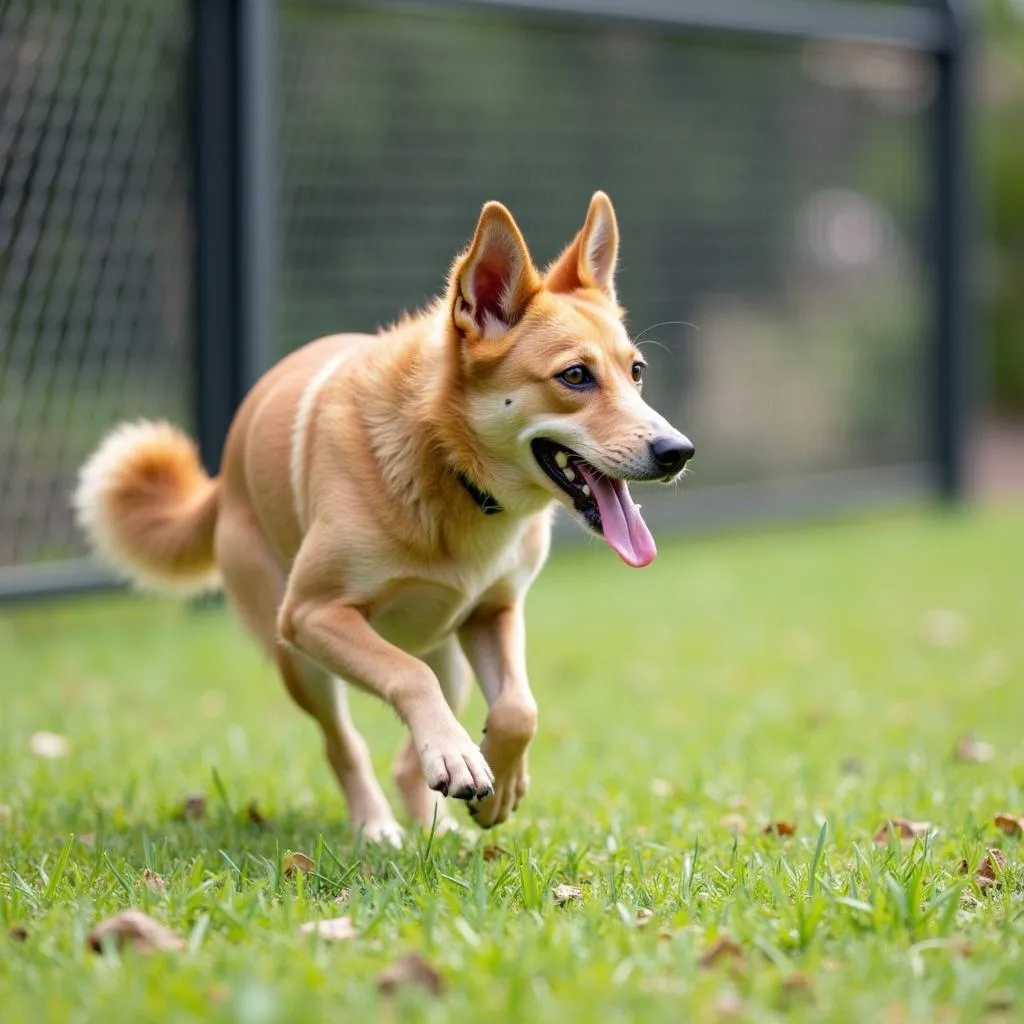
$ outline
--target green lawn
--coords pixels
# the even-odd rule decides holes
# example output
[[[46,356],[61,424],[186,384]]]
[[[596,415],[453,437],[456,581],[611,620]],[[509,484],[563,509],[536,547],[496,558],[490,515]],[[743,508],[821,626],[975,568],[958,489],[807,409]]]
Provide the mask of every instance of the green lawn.
[[[275,678],[226,615],[133,596],[39,605],[0,617],[0,1015],[2,1021],[224,1020],[248,1022],[342,1020],[700,1021],[792,1019],[884,1022],[1017,1018],[1024,1010],[1024,876],[1020,842],[995,829],[993,815],[1024,808],[1024,509],[907,517],[667,543],[651,570],[627,571],[604,547],[586,546],[553,559],[530,601],[530,663],[541,710],[531,793],[511,825],[430,839],[418,832],[399,853],[357,848],[310,722],[293,710]],[[91,953],[84,936],[101,917],[137,906],[185,937],[187,950],[148,956]],[[410,987],[379,995],[376,978],[409,950],[421,952],[442,974],[448,990],[441,998]],[[352,704],[384,775],[401,733],[390,713],[360,695]],[[923,840],[876,846],[871,838],[894,815],[933,824]],[[359,937],[331,944],[298,932],[300,922],[349,915]],[[975,868],[989,846],[1003,850],[1007,865],[985,889],[957,870],[963,857]],[[41,729],[68,737],[68,756],[49,760],[31,754],[28,737]],[[958,762],[953,748],[969,732],[996,748],[989,763]],[[285,878],[281,860],[288,849],[310,854],[316,869]],[[723,936],[744,952],[701,967],[701,957]],[[203,818],[178,821],[181,804],[192,793],[208,797]],[[796,822],[791,838],[758,834],[771,819]],[[583,897],[557,907],[550,890],[576,884]],[[164,893],[143,884],[146,867],[167,881]],[[269,821],[263,828],[246,819],[250,799]],[[476,696],[466,719],[478,730],[483,714]],[[22,942],[5,936],[17,924],[29,933]]]

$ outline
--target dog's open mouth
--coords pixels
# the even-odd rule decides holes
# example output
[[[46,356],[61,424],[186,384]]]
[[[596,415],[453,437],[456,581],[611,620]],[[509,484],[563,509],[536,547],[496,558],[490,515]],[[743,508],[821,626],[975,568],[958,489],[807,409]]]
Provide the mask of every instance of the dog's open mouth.
[[[532,441],[532,451],[539,465],[558,487],[571,499],[574,509],[589,528],[603,537],[622,559],[631,567],[642,567],[651,563],[657,552],[654,539],[631,496],[626,481],[605,476],[569,448],[544,438]]]

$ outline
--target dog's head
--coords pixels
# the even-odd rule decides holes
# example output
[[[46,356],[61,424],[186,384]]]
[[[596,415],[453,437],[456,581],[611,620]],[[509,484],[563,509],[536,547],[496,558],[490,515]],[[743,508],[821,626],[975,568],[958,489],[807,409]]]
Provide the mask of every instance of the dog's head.
[[[600,191],[594,195],[582,230],[544,274],[536,270],[519,228],[504,205],[489,202],[483,209],[471,246],[454,264],[447,302],[457,353],[463,406],[469,430],[493,467],[498,500],[507,500],[508,492],[553,495],[584,525],[602,537],[631,566],[649,565],[656,553],[655,543],[629,492],[627,481],[672,481],[679,477],[694,452],[692,444],[642,399],[645,361],[626,331],[614,287],[619,231],[610,199]]]

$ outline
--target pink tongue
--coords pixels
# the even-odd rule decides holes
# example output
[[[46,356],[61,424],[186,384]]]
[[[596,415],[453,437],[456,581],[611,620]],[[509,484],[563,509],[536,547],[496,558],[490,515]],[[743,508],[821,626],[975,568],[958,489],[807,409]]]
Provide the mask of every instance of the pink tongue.
[[[644,567],[652,562],[657,552],[655,541],[632,498],[625,482],[601,476],[589,467],[579,463],[577,468],[581,471],[589,486],[600,511],[604,537],[608,543],[627,564],[633,567]]]

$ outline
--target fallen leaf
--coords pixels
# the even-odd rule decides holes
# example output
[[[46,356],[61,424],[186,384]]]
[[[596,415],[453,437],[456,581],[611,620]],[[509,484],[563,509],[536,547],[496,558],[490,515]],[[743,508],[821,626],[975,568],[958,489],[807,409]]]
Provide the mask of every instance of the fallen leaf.
[[[909,840],[926,836],[932,827],[930,822],[914,821],[902,818],[891,818],[878,829],[873,838],[874,845],[886,845],[889,841],[890,828],[900,840]]]
[[[434,995],[443,994],[445,987],[444,979],[437,969],[418,953],[409,953],[400,958],[382,972],[377,978],[377,987],[382,993],[392,994],[401,986],[410,985],[419,987]]]
[[[952,609],[937,608],[927,611],[922,617],[920,628],[922,639],[931,646],[947,649],[957,646],[963,642],[967,634],[967,621],[960,612]]]
[[[994,820],[995,825],[1008,835],[1013,836],[1020,836],[1024,831],[1024,818],[1014,816],[1005,812],[996,816]]]
[[[198,820],[204,817],[206,808],[206,799],[204,795],[194,794],[187,797],[181,810],[178,817],[187,820]]]
[[[745,959],[745,954],[742,947],[734,940],[724,936],[706,949],[699,959],[698,963],[701,968],[710,968],[723,958],[735,961],[741,961]]]
[[[1016,995],[1013,989],[1006,987],[995,989],[990,993],[986,1001],[986,1008],[993,1011],[1007,1011],[1013,1009],[1016,1001]]]
[[[149,888],[155,892],[163,894],[166,890],[166,881],[157,873],[148,867],[143,870],[142,877],[143,883]]]
[[[490,862],[508,855],[508,851],[498,845],[488,844],[483,847],[481,854],[484,861]]]
[[[306,854],[299,852],[288,851],[284,856],[282,864],[284,873],[287,878],[294,875],[296,871],[307,872],[315,868],[315,862]]]
[[[256,800],[252,799],[247,806],[247,815],[248,821],[261,828],[269,826],[269,823],[259,810]]]
[[[761,835],[776,835],[782,837],[787,837],[795,834],[797,827],[794,822],[786,820],[779,820],[768,823],[761,831]]]
[[[780,986],[783,991],[789,993],[803,992],[812,989],[813,985],[812,977],[809,973],[801,971],[794,971],[784,976],[780,982]]]
[[[333,900],[332,903],[339,906],[347,903],[350,897],[350,890],[347,888],[343,888]]]
[[[995,747],[988,743],[969,737],[965,737],[958,742],[955,748],[954,755],[957,760],[966,763],[990,763],[995,757]]]
[[[306,922],[300,927],[300,931],[305,934],[315,934],[327,941],[344,941],[356,938],[359,934],[348,916],[337,918]]]
[[[652,794],[660,798],[665,798],[671,795],[673,788],[671,783],[665,779],[657,778],[653,778],[650,782],[650,787]]]
[[[636,915],[636,925],[639,927],[643,927],[649,923],[654,917],[653,911],[648,908],[638,908]]]
[[[582,889],[576,886],[565,884],[560,884],[553,887],[552,892],[556,906],[564,906],[572,901],[582,900]]]
[[[185,949],[186,944],[179,936],[143,912],[136,910],[126,910],[100,922],[87,934],[87,942],[94,951],[101,952],[107,943],[119,948],[128,947],[144,953],[156,951],[175,951]]]
[[[40,731],[31,735],[29,739],[29,749],[33,755],[46,759],[59,759],[67,756],[70,748],[69,740],[62,735],[46,731]]]
[[[733,811],[722,816],[719,823],[725,829],[737,835],[742,835],[746,833],[747,829],[747,823],[743,816]]]
[[[27,940],[29,935],[27,928],[21,925],[14,925],[9,930],[9,937],[12,941],[19,942],[23,942]]]
[[[997,880],[997,874],[1002,872],[1005,867],[1005,857],[999,849],[989,849],[986,856],[975,873],[974,878],[980,888],[984,889],[994,884]],[[958,873],[967,874],[969,870],[968,860],[961,860],[958,869]]]

